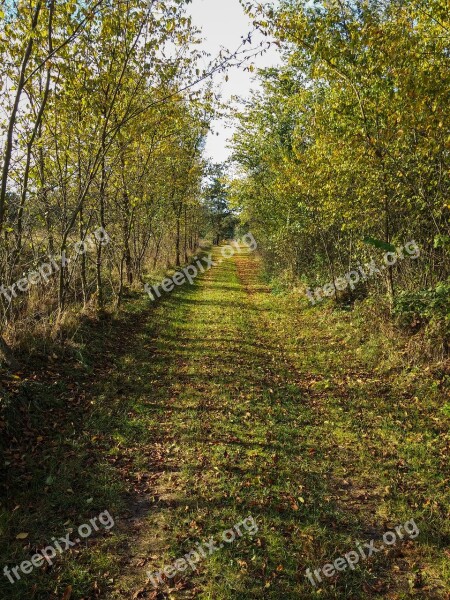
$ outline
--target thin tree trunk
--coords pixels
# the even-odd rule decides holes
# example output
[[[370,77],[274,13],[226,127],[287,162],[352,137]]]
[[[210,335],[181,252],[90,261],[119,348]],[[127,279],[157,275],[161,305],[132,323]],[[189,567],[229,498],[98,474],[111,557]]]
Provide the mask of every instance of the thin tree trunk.
[[[97,306],[101,311],[104,307],[104,293],[101,269],[102,263],[102,244],[98,242],[97,249],[96,271],[97,293]],[[106,162],[104,154],[102,159],[100,192],[100,218],[101,226],[105,229],[105,204],[106,182]]]
[[[181,210],[180,209],[176,218],[176,266],[179,267],[181,266],[180,248],[181,244],[181,239],[180,241],[181,233],[180,214]]]
[[[81,283],[82,287],[83,303],[85,307],[88,299],[88,289],[86,271],[86,252],[81,252]],[[83,207],[79,214],[79,239],[84,240],[85,235],[84,214]]]
[[[185,205],[184,210],[184,259],[185,265],[188,261],[187,244],[187,208]]]
[[[33,47],[35,32],[37,27],[42,4],[41,0],[38,0],[33,16],[31,24],[31,30],[24,54],[21,66],[19,80],[14,101],[13,108],[9,121],[7,132],[4,155],[0,191],[0,235],[2,231],[5,218],[5,210],[8,180],[12,155],[14,130],[21,98],[25,84],[25,76],[27,67],[30,61]]]
[[[16,249],[19,256],[22,245],[23,217],[28,191],[28,187],[31,165],[32,150],[36,139],[41,132],[41,125],[43,117],[50,93],[51,70],[51,66],[48,66],[42,100],[29,141],[27,143],[27,147],[25,168],[23,178],[23,182],[21,198],[17,220],[17,240]],[[50,55],[53,50],[53,26],[54,0],[49,3],[48,36],[48,49]]]

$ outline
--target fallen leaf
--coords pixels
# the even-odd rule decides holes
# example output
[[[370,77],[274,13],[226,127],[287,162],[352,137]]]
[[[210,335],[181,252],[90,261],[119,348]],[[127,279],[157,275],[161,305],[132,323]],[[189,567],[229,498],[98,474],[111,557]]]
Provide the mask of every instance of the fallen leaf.
[[[62,598],[62,600],[68,600],[71,598],[72,592],[73,589],[71,585],[69,585],[66,590]]]

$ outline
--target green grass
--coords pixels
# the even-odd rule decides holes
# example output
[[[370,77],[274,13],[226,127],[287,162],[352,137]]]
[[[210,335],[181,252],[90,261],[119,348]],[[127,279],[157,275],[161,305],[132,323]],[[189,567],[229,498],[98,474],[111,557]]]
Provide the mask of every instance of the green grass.
[[[50,571],[35,571],[13,586],[0,579],[0,597],[14,600],[30,596],[41,599],[61,598],[68,585],[73,585],[72,599],[93,598],[192,598],[222,600],[336,598],[446,598],[449,590],[449,558],[444,549],[449,544],[448,451],[443,379],[413,368],[393,367],[392,357],[401,350],[384,346],[356,312],[332,311],[329,306],[307,307],[305,301],[293,295],[273,294],[261,283],[258,259],[246,253],[224,262],[191,285],[183,287],[150,307],[147,298],[130,300],[120,321],[103,323],[86,333],[78,351],[83,367],[53,364],[45,382],[19,381],[17,399],[9,387],[13,408],[6,412],[9,433],[21,431],[20,450],[8,457],[7,497],[0,510],[1,564],[16,564],[32,554],[32,548],[108,509],[117,521],[110,533],[94,536],[87,546],[63,555]],[[314,588],[304,576],[306,568],[317,568],[356,548],[357,542],[379,541],[383,533],[414,517],[421,533],[414,541],[401,542]],[[259,526],[255,537],[246,535],[199,563],[197,572],[186,571],[154,592],[144,573],[160,570],[203,542],[219,535],[251,514]],[[21,531],[31,533],[25,544],[14,539]]]

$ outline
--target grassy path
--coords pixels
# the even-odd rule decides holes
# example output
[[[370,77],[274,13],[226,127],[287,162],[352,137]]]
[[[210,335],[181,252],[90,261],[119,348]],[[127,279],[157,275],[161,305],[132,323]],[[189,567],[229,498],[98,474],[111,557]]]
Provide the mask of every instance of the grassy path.
[[[246,253],[223,262],[199,281],[197,285],[167,299],[157,309],[158,332],[153,341],[158,366],[149,406],[158,412],[158,433],[161,439],[159,473],[155,482],[156,500],[142,523],[132,563],[145,571],[158,572],[212,536],[220,542],[220,534],[251,515],[259,527],[257,535],[245,535],[199,562],[194,573],[190,568],[154,587],[143,584],[137,597],[234,599],[410,597],[446,598],[443,548],[447,539],[441,525],[445,514],[444,437],[432,420],[439,409],[437,399],[425,411],[415,399],[398,398],[383,378],[364,368],[356,355],[349,320],[337,324],[274,296],[260,283],[258,262]],[[421,531],[419,539],[399,542],[352,569],[312,586],[305,576],[305,568],[317,568],[356,548],[357,542],[381,541],[384,533],[413,518]],[[119,586],[117,598],[128,597],[125,588]]]
[[[16,531],[29,531],[37,546],[69,521],[74,525],[107,508],[116,518],[116,528],[61,556],[54,566],[12,586],[0,583],[1,597],[12,598],[59,599],[68,588],[72,599],[103,598],[109,600],[198,598],[202,600],[420,598],[449,598],[448,437],[442,409],[443,387],[424,384],[419,372],[394,373],[380,361],[383,354],[372,339],[362,339],[360,323],[350,314],[307,308],[298,297],[273,295],[261,282],[258,259],[244,251],[207,272],[193,285],[178,290],[148,309],[148,301],[131,303],[136,315],[118,331],[107,331],[95,342],[96,360],[87,381],[67,389],[59,410],[68,412],[59,429],[59,439],[53,429],[46,456],[29,456],[26,472],[38,473],[16,486],[17,503],[36,507],[31,516],[18,510],[8,515]],[[358,564],[312,585],[305,575],[306,568],[318,569],[373,539],[381,547],[384,533],[413,518],[421,533],[414,539],[400,540]],[[147,574],[159,572],[193,550],[197,553],[196,571],[179,562],[180,573],[152,584]],[[13,536],[4,553],[13,565],[24,557]],[[221,533],[240,524],[240,535],[225,543]],[[51,481],[44,465],[55,464]],[[89,403],[81,412],[79,396]]]

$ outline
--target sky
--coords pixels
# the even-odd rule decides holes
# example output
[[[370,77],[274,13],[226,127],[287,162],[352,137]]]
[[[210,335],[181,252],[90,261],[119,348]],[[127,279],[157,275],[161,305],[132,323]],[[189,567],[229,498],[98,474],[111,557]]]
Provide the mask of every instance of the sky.
[[[192,16],[193,24],[202,30],[203,44],[200,48],[210,53],[212,57],[217,57],[222,46],[232,51],[236,50],[242,42],[242,36],[246,37],[253,27],[251,21],[244,12],[238,0],[193,0],[188,7],[188,13]],[[214,83],[222,93],[222,102],[230,101],[233,95],[249,98],[251,89],[257,87],[255,80],[256,69],[277,65],[281,60],[274,45],[265,55],[256,57],[252,61],[255,67],[255,73],[251,73],[240,68],[230,68],[227,73],[230,80],[225,81],[225,74],[215,76]],[[230,151],[227,147],[227,141],[232,137],[233,129],[228,119],[220,119],[213,122],[213,132],[209,134],[206,146],[206,155],[215,162],[223,162],[229,157]],[[260,39],[266,39],[262,35],[252,41],[256,44]]]

